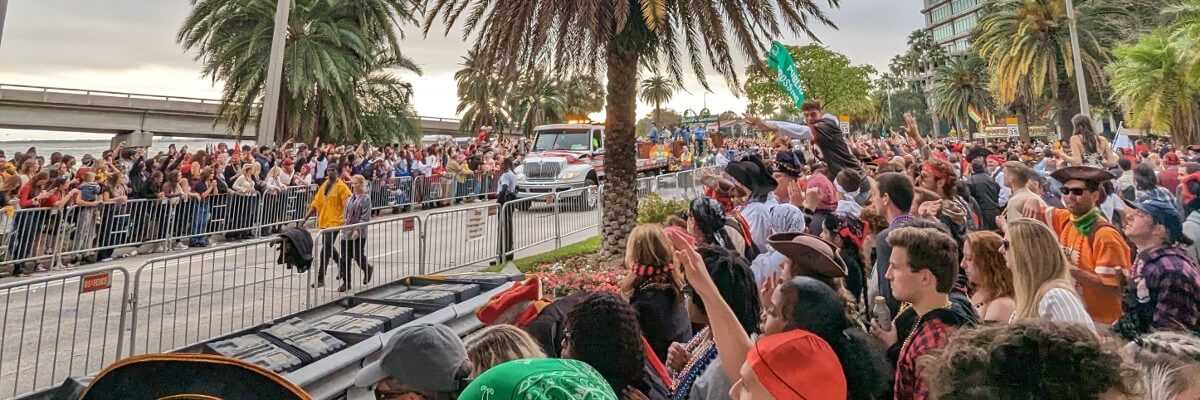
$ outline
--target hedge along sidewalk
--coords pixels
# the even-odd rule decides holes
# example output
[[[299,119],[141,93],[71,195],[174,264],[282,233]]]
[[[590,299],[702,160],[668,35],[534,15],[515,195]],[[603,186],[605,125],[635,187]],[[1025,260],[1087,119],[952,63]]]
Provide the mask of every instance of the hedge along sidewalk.
[[[598,235],[586,238],[582,241],[568,245],[542,253],[529,256],[517,259],[513,262],[520,271],[525,273],[529,272],[539,265],[552,263],[555,261],[586,254],[595,253],[599,251],[601,244],[601,237]],[[498,272],[502,270],[505,265],[493,265],[483,270],[486,272]]]

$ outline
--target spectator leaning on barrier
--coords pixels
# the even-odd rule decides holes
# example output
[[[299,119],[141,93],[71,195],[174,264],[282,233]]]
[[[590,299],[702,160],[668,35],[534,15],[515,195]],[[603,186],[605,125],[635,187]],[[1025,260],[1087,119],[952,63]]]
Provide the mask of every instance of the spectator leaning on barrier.
[[[512,251],[513,236],[511,207],[505,207],[505,204],[516,199],[517,182],[515,173],[513,171],[513,162],[511,158],[505,158],[501,164],[501,170],[502,174],[499,180],[497,199],[500,211],[498,216],[500,228],[499,237],[500,252],[502,253],[501,261],[507,261],[512,260],[513,256]]]

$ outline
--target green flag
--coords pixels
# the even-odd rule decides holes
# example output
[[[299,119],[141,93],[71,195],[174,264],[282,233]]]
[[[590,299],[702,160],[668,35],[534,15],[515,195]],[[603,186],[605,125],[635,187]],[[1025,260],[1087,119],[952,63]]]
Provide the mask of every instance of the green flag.
[[[777,72],[776,82],[793,100],[796,107],[800,108],[805,100],[805,93],[803,88],[803,84],[793,59],[787,47],[776,41],[772,43],[772,46],[767,59],[767,64]]]

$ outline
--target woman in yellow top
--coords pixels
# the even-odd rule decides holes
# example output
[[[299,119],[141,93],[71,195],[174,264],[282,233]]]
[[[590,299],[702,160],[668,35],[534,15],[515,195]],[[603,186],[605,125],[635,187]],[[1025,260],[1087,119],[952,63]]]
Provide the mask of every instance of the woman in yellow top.
[[[346,183],[339,179],[337,167],[332,166],[326,169],[325,179],[315,193],[308,213],[305,218],[305,223],[315,214],[317,218],[317,227],[321,229],[332,228],[344,225],[344,212],[347,201],[352,194]],[[336,257],[339,265],[346,265],[346,260],[336,253],[335,246],[337,231],[325,231],[321,236],[322,246],[317,280],[312,287],[323,287],[326,269],[331,256]],[[339,280],[344,279],[339,269]]]

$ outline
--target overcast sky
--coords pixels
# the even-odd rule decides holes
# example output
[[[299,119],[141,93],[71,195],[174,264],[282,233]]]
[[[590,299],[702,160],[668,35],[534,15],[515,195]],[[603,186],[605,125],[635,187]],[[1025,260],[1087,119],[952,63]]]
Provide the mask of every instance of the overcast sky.
[[[200,65],[174,41],[177,30],[190,10],[191,1],[182,0],[10,0],[0,51],[0,83],[22,84],[181,96],[219,98],[219,88],[200,75]],[[841,29],[817,28],[818,36],[833,49],[847,55],[856,63],[884,68],[891,57],[904,49],[907,34],[922,25],[921,0],[842,0],[841,9],[825,9]],[[433,33],[425,39],[415,27],[407,27],[403,50],[424,69],[424,76],[405,76],[416,88],[415,106],[423,116],[453,117],[456,103],[452,76],[467,48],[456,33],[448,37]],[[714,111],[727,110],[744,111],[746,101],[734,97],[719,78],[710,79],[714,92],[706,95],[693,81],[688,83],[689,93],[682,93],[667,105],[676,109],[699,108],[705,103]],[[781,41],[796,44],[808,43],[807,38],[785,37]],[[641,103],[638,114],[647,113],[652,107]]]

